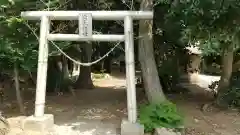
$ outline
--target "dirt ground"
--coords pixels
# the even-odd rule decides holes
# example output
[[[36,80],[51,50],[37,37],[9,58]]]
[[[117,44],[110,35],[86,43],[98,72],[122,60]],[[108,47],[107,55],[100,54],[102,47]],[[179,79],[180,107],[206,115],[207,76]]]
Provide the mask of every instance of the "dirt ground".
[[[46,105],[46,113],[54,114],[56,124],[63,126],[70,125],[74,128],[81,130],[82,134],[91,135],[114,135],[119,134],[120,123],[122,118],[127,117],[126,102],[127,100],[125,86],[125,80],[124,76],[118,74],[118,75],[109,76],[108,78],[94,80],[95,89],[87,90],[76,90],[76,95],[75,97],[69,93],[65,93],[61,96],[53,95],[48,95]],[[198,93],[198,95],[191,95],[187,94],[183,95],[169,95],[169,99],[176,103],[179,109],[185,117],[185,126],[187,129],[187,135],[240,135],[240,117],[238,112],[233,110],[229,111],[220,111],[216,109],[211,110],[208,112],[202,112],[200,108],[205,103],[210,101],[206,98]],[[16,102],[12,101],[5,101],[6,106],[3,111],[7,117],[17,117],[19,114]],[[28,115],[32,115],[34,110],[34,92],[24,92],[24,98],[25,104]],[[137,89],[137,93],[138,103],[144,101],[144,95],[141,89]]]

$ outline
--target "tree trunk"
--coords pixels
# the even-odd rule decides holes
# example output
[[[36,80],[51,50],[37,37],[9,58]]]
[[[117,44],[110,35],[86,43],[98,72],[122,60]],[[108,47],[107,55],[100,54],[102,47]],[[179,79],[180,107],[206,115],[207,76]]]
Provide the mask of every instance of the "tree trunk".
[[[47,92],[52,92],[59,93],[61,88],[62,80],[62,66],[61,57],[59,56],[53,56],[48,58],[48,63],[47,80]]]
[[[25,111],[23,101],[21,94],[19,80],[19,75],[18,64],[16,63],[14,63],[14,76],[15,84],[16,96],[19,107],[21,114],[25,115]]]
[[[63,69],[62,70],[64,79],[69,79],[69,75],[70,73],[68,63],[68,59],[64,56],[62,56]]]
[[[139,24],[139,37],[140,35],[139,42],[139,59],[141,66],[143,77],[144,85],[146,93],[148,98],[151,103],[157,103],[165,101],[165,96],[162,89],[159,78],[155,60],[154,55],[153,45],[152,32],[153,21],[151,20],[152,21],[141,20]],[[142,0],[140,10],[153,10],[153,1],[151,0]]]
[[[62,65],[61,76],[62,79],[60,80],[62,80],[61,85],[61,90],[63,93],[63,91],[67,92],[69,91],[70,81],[71,83],[69,75],[68,62],[67,60],[69,60],[64,56],[62,54],[61,59],[62,57],[61,61]]]
[[[81,69],[78,79],[76,82],[76,86],[77,88],[92,89],[93,87],[93,83],[91,77],[91,66],[82,66]],[[90,43],[91,44],[85,43],[87,44],[81,45],[83,46],[83,50],[81,54],[82,55],[81,59],[82,57],[82,62],[86,63],[87,62],[91,62],[92,48],[92,44]]]
[[[89,89],[93,88],[93,83],[91,77],[91,66],[81,66],[79,76],[75,84],[75,87],[78,88],[82,88]],[[85,63],[87,62],[91,62],[92,50],[92,43],[84,42],[84,44],[79,43],[83,49],[81,50],[83,50],[81,54],[81,61]],[[91,4],[87,3],[90,1],[86,0],[73,0],[69,3],[71,3],[70,10],[91,10]],[[75,31],[76,29],[76,27],[72,27],[70,31]],[[77,22],[76,24],[78,24]]]
[[[225,106],[226,104],[224,102],[224,97],[226,93],[229,88],[231,75],[232,75],[232,70],[233,62],[234,50],[233,45],[229,45],[228,47],[223,50],[222,59],[222,70],[221,77],[217,91],[218,91],[217,97],[216,101],[217,105],[221,106]]]
[[[74,62],[70,61],[72,60],[67,59],[68,67],[68,69],[70,77],[72,77],[72,75],[74,68]]]
[[[107,56],[109,57],[105,58],[103,65],[104,67],[104,71],[105,69],[104,73],[109,73],[110,75],[111,71],[111,56]]]

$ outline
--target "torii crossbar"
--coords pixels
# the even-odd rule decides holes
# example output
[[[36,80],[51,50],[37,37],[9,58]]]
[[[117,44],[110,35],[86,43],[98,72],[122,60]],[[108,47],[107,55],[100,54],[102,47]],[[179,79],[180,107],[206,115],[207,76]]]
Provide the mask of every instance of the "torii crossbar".
[[[44,115],[45,100],[46,92],[47,63],[48,61],[48,41],[107,41],[111,42],[116,41],[125,41],[125,52],[126,72],[127,94],[128,121],[135,123],[137,119],[136,91],[135,81],[134,48],[133,24],[133,20],[143,20],[141,19],[149,20],[153,19],[153,11],[27,11],[20,14],[24,19],[31,20],[41,20],[40,30],[39,47],[38,63],[37,80],[36,91],[35,110],[34,117],[40,117]],[[92,34],[92,20],[124,20],[124,34],[120,35],[114,34]],[[50,20],[79,20],[79,34],[50,34]]]

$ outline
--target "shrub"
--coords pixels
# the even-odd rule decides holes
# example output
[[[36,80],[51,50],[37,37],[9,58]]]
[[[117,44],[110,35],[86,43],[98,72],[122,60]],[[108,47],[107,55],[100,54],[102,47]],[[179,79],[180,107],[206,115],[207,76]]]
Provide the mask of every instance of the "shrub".
[[[222,101],[225,106],[226,104],[226,107],[233,107],[240,108],[240,87],[239,80],[240,82],[239,75],[240,77],[240,72],[234,72],[232,75],[230,82],[230,84],[229,88],[225,91],[224,90],[224,94],[222,94]]]
[[[183,116],[181,116],[177,110],[176,106],[172,103],[168,101],[163,103],[157,104],[150,104],[142,105],[140,108],[140,114],[139,119],[140,123],[144,125],[145,129],[145,132],[153,132],[155,128],[163,127],[167,128],[176,129],[181,128],[179,127],[183,125]]]
[[[233,88],[230,88],[222,98],[223,98],[225,103],[230,106],[239,108],[240,106],[240,88],[235,87],[231,87]]]

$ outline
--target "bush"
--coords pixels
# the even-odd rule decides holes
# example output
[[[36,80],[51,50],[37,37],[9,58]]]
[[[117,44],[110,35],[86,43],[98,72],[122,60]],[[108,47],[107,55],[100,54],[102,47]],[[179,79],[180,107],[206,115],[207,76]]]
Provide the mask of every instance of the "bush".
[[[183,124],[183,116],[181,116],[177,110],[176,105],[168,101],[163,103],[157,104],[150,104],[144,105],[140,107],[140,114],[139,119],[140,123],[144,125],[145,129],[145,132],[153,132],[155,128],[163,127],[167,128],[176,129],[180,128]]]
[[[230,86],[229,86],[228,90],[225,91],[221,98],[222,98],[224,106],[225,104],[226,106],[227,107],[233,107],[240,108],[240,87],[239,80],[240,82],[239,75],[240,77],[240,72],[238,71],[239,72],[234,72],[232,75],[230,82]]]
[[[240,88],[235,87],[231,87],[233,88],[230,88],[222,98],[223,98],[225,103],[230,106],[240,108]]]

